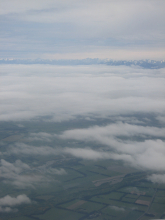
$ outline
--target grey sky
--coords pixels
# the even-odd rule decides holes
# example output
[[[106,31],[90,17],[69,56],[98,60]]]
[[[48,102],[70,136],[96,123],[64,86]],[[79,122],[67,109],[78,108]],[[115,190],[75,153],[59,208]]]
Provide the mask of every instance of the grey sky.
[[[119,0],[115,1],[99,0],[66,0],[61,1],[59,0],[6,0],[7,1],[0,0],[1,5],[0,10],[1,23],[0,54],[0,58],[37,58],[60,59],[78,59],[90,57],[93,58],[132,59],[163,59],[165,54],[165,12],[165,4],[164,0],[130,0]]]

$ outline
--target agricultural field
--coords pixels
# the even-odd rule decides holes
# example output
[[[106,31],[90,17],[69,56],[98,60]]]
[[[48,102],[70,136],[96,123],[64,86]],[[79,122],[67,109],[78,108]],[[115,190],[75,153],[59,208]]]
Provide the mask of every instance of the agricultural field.
[[[60,153],[61,149],[67,151],[67,148],[72,147],[72,149],[86,147],[87,142],[78,140],[69,140],[58,137],[64,130],[76,128],[81,125],[82,128],[89,126],[89,121],[82,120],[78,120],[71,123],[53,123],[41,121],[27,122],[23,122],[21,125],[13,122],[3,122],[0,135],[1,153],[1,165],[0,202],[7,194],[16,199],[20,195],[25,195],[30,199],[21,204],[11,205],[10,209],[6,206],[2,204],[1,209],[4,210],[0,215],[0,220],[66,220],[86,220],[90,219],[103,220],[136,220],[165,219],[165,185],[161,184],[153,183],[147,179],[147,176],[152,174],[151,171],[142,170],[132,167],[120,160],[109,159],[103,160],[98,159],[94,160],[88,160],[74,156],[68,153],[64,154]],[[88,148],[93,149],[94,143],[88,142]],[[105,121],[99,121],[100,125]],[[96,148],[99,147],[96,143]]]

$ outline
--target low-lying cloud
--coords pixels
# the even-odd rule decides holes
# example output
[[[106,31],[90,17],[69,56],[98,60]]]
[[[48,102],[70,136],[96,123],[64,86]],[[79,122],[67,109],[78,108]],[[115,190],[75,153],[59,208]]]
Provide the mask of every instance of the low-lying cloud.
[[[154,183],[160,183],[164,184],[165,182],[165,174],[153,174],[150,176],[148,176],[148,180],[152,181]]]
[[[29,166],[29,165],[26,164],[19,160],[18,160],[14,163],[7,162],[6,160],[2,159],[1,158],[0,175],[4,178],[3,182],[5,183],[9,183],[19,188],[23,188],[30,187],[34,188],[34,187],[36,183],[44,181],[44,180],[43,176],[39,175],[30,175],[29,172],[31,170]],[[22,174],[22,172],[27,172],[27,174]]]
[[[110,208],[118,212],[122,212],[120,211],[124,212],[125,210],[125,209],[120,207],[114,206],[109,206]]]
[[[14,206],[22,204],[27,204],[31,203],[31,201],[27,196],[23,194],[24,195],[19,195],[16,197],[12,197],[8,195],[2,198],[0,198],[0,206]]]
[[[13,212],[17,211],[17,209],[13,209],[10,207],[17,206],[23,204],[30,204],[31,202],[31,200],[24,194],[20,195],[16,196],[18,197],[12,197],[9,195],[6,196],[2,198],[0,198],[0,212]]]
[[[137,167],[143,169],[157,170],[158,171],[160,170],[165,171],[165,142],[160,139],[157,139],[157,137],[164,138],[165,130],[164,128],[160,128],[144,126],[126,124],[122,123],[116,123],[118,124],[113,124],[102,127],[96,126],[90,128],[84,129],[80,129],[68,130],[63,133],[59,136],[64,139],[70,139],[83,141],[87,144],[89,142],[95,142],[101,144],[100,149],[96,151],[95,149],[70,149],[72,148],[65,149],[65,151],[77,157],[89,159],[105,159],[109,158],[117,160],[122,160],[129,163],[132,166]],[[144,138],[144,141],[140,141],[123,139],[123,137],[128,137],[126,138],[135,137],[140,137],[140,136]]]
[[[18,160],[14,163],[7,162],[6,160],[2,159],[1,158],[0,175],[3,179],[3,183],[11,184],[17,188],[23,188],[21,189],[28,188],[35,188],[38,184],[42,185],[41,184],[45,185],[55,180],[52,179],[52,175],[63,175],[67,174],[65,170],[62,168],[59,169],[53,168],[50,166],[52,164],[47,164],[42,166],[38,166],[31,168],[26,164],[19,160]]]
[[[136,113],[153,113],[164,118],[165,102],[163,94],[165,93],[164,84],[164,69],[154,70],[146,70],[135,67],[127,67],[94,66],[70,66],[64,67],[44,65],[2,65],[0,100],[1,101],[0,116],[0,121],[16,121],[27,120],[43,116],[51,116],[51,121],[63,121],[72,119],[78,116],[96,116],[103,117],[129,115]]]
[[[25,155],[37,156],[36,155],[46,156],[53,155],[65,155],[69,154],[75,157],[89,160],[108,159],[121,160],[132,166],[140,169],[144,169],[158,171],[165,171],[165,142],[160,138],[164,139],[165,129],[151,126],[131,125],[133,124],[119,122],[111,124],[104,126],[95,126],[83,129],[79,129],[67,130],[63,132],[59,135],[54,134],[40,133],[33,133],[33,138],[39,137],[44,140],[44,136],[48,142],[48,143],[54,139],[54,137],[62,139],[68,139],[80,141],[84,141],[84,148],[76,147],[78,148],[68,147],[66,143],[66,147],[35,146],[22,143],[17,143],[8,147],[6,154]],[[92,142],[97,144],[97,149],[89,147]],[[59,172],[54,170],[54,174]],[[141,138],[139,141],[139,137]]]
[[[78,140],[94,140],[94,139],[101,142],[102,143],[106,143],[106,139],[110,137],[117,136],[123,136],[128,137],[137,136],[144,137],[148,136],[159,137],[165,137],[165,128],[161,128],[145,126],[135,125],[130,124],[126,123],[118,122],[119,123],[111,124],[110,124],[106,126],[96,126],[85,129],[80,129],[68,130],[64,132],[63,133],[60,137],[65,139],[73,139],[71,138]]]

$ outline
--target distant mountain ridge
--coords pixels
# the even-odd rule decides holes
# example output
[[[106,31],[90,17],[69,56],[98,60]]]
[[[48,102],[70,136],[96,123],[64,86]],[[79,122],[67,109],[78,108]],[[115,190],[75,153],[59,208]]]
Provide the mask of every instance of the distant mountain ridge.
[[[139,66],[143,68],[151,69],[155,69],[164,68],[165,66],[165,60],[160,61],[154,60],[117,60],[107,59],[103,59],[93,58],[95,59],[89,58],[85,58],[87,59],[80,59],[82,60],[76,59],[62,59],[58,60],[42,59],[2,59],[0,60],[0,64],[41,64],[60,65],[92,65],[101,64],[113,66],[118,66],[122,65],[129,66],[134,65]]]

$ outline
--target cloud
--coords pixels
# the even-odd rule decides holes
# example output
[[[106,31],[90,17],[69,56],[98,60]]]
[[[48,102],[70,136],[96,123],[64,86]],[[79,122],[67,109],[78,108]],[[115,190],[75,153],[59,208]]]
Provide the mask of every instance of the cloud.
[[[164,171],[165,169],[165,153],[164,149],[165,143],[159,140],[157,141],[148,141],[140,143],[129,144],[125,144],[123,149],[117,149],[117,146],[112,149],[106,150],[96,151],[96,150],[80,148],[67,148],[66,147],[65,152],[70,154],[76,157],[84,159],[96,160],[101,159],[108,159],[121,160],[134,167],[139,169],[143,169],[160,171],[160,170]],[[134,146],[134,147],[133,151],[131,148]],[[119,142],[118,145],[120,145]],[[128,151],[130,150],[131,152]]]
[[[54,168],[51,167],[52,164],[54,164],[54,159],[53,161],[49,161],[45,164],[41,166],[39,166],[35,168],[33,168],[33,170],[39,172],[43,174],[58,175],[65,175],[68,173],[62,168],[58,169]]]
[[[118,212],[123,211],[121,212],[126,211],[124,210],[126,209],[115,206],[109,206],[110,208]]]
[[[147,179],[153,182],[154,183],[159,183],[164,184],[165,182],[165,174],[152,174],[150,177],[149,175]]]
[[[7,150],[7,154],[17,154],[34,155],[32,156],[41,155],[47,156],[52,155],[57,155],[61,152],[60,151],[58,148],[54,148],[47,146],[41,146],[37,147],[30,145],[29,145],[22,143],[15,143],[17,144],[13,145],[10,146],[8,152]]]
[[[53,161],[49,161],[45,164],[41,166],[36,166],[31,168],[26,164],[18,160],[14,163],[7,162],[6,160],[2,159],[1,158],[0,175],[3,179],[3,183],[10,184],[18,188],[24,189],[25,188],[33,188],[33,189],[39,184],[45,186],[50,183],[50,182],[55,181],[52,177],[55,175],[66,175],[67,173],[63,168],[55,169],[57,168],[52,168],[51,165],[55,162]],[[33,152],[31,149],[31,156],[32,156],[34,151],[35,152],[35,146]],[[35,154],[35,156],[38,155],[44,155],[46,154],[41,154],[37,152],[39,154]],[[18,149],[17,154],[19,154],[20,153]],[[48,155],[52,155],[51,151]],[[47,151],[47,149],[44,150]],[[23,152],[26,153],[26,152],[27,151]],[[29,151],[28,154],[29,156]]]
[[[64,67],[44,65],[34,65],[30,66],[22,65],[12,65],[7,66],[3,65],[2,68],[0,100],[1,101],[0,120],[3,121],[16,121],[27,120],[43,116],[51,116],[51,121],[62,121],[72,119],[78,116],[90,116],[105,117],[127,115],[139,113],[152,113],[163,116],[165,110],[164,89],[164,69],[158,70],[150,70],[150,71],[133,67],[86,66]]]
[[[3,159],[1,159],[1,165],[0,170],[1,176],[6,177],[12,177],[11,173],[12,174],[18,174],[22,172],[24,170],[28,170],[30,169],[29,165],[26,164],[19,160],[15,160],[17,161],[13,164],[8,162]]]
[[[123,136],[127,137],[134,136],[140,136],[144,137],[149,136],[160,137],[164,137],[165,132],[165,128],[150,127],[148,126],[132,125],[127,123],[117,122],[119,123],[112,124],[105,126],[96,126],[85,129],[80,129],[68,130],[62,133],[62,135],[60,135],[61,138],[82,140],[90,140],[90,139],[99,141],[102,143],[108,143],[107,139],[110,137],[117,136]]]
[[[22,204],[27,204],[31,203],[31,201],[24,193],[23,195],[19,195],[16,197],[12,197],[8,195],[2,198],[0,198],[0,206],[14,206]]]
[[[28,173],[31,171],[30,166],[26,164],[19,160],[18,160],[14,163],[13,164],[4,160],[5,159],[1,159],[0,174],[4,179],[3,182],[11,184],[18,188],[24,188],[29,187],[34,188],[37,183],[45,183],[49,181],[42,175],[38,175]],[[23,172],[24,174],[21,173]]]
[[[73,0],[68,0],[66,1],[64,0],[62,4],[59,0],[49,0],[45,2],[44,0],[39,0],[41,1],[36,0],[32,1],[33,0],[24,0],[23,2],[20,0],[8,0],[5,2],[1,1],[2,6],[0,12],[2,14],[18,13],[22,13],[31,10],[39,10],[48,9],[52,7],[52,6],[57,7],[57,6],[59,7],[65,4],[66,4],[67,7],[67,1],[68,3],[72,3],[75,1]]]
[[[131,1],[123,0],[112,1],[102,0],[93,1],[59,0],[50,0],[46,1],[40,0],[23,0],[7,0],[5,1],[1,0],[1,7],[0,12],[2,25],[1,26],[1,52],[1,56],[13,57],[40,57],[53,54],[58,59],[67,55],[68,59],[75,57],[98,57],[101,53],[104,58],[114,58],[121,59],[121,53],[123,58],[131,59],[154,58],[164,58],[165,14],[163,9],[165,5],[164,0],[159,0],[159,3],[148,0]]]
[[[127,187],[126,189],[130,194],[132,191],[137,194],[140,193],[139,189],[136,187]]]
[[[97,150],[89,148],[71,148],[67,147],[63,148],[57,150],[50,147],[34,147],[26,145],[20,143],[14,147],[9,148],[8,153],[13,154],[19,154],[32,155],[30,156],[37,155],[65,155],[69,154],[75,157],[90,160],[108,159],[121,160],[134,167],[141,169],[145,169],[158,171],[162,170],[163,172],[165,169],[165,143],[161,140],[146,140],[142,142],[133,141],[135,142],[126,141],[122,142],[114,139],[108,139],[101,144],[106,143],[107,147],[101,146]],[[50,168],[46,168],[45,172],[55,174],[65,174],[65,171],[61,170],[58,170]],[[29,181],[42,181],[42,178],[37,176],[34,178],[29,176]],[[23,181],[24,177],[19,177],[20,185],[22,181]],[[18,185],[17,181],[13,182]],[[37,168],[38,172],[41,169]],[[97,141],[95,139],[94,139],[92,140]],[[92,141],[91,137],[90,141]],[[44,169],[42,169],[44,173]]]
[[[54,137],[58,137],[64,139],[71,139],[75,140],[84,141],[85,146],[89,146],[91,141],[97,143],[97,151],[94,147],[92,149],[88,147],[80,148],[71,148],[67,146],[63,148],[57,147],[42,146],[38,147],[33,146],[22,143],[17,143],[8,147],[6,154],[21,154],[34,156],[37,155],[42,155],[46,156],[51,155],[62,155],[69,154],[75,157],[91,160],[106,159],[122,160],[132,166],[141,169],[145,169],[159,171],[165,171],[165,142],[159,138],[164,138],[165,131],[164,128],[136,125],[126,123],[118,122],[104,126],[96,126],[84,129],[78,129],[68,130],[59,135],[51,134],[44,134],[45,136]],[[56,171],[51,170],[50,172],[56,173]],[[38,134],[33,134],[36,135],[38,138]]]
[[[52,137],[52,135],[45,132],[41,132],[37,133],[30,133],[29,137],[28,138],[29,141],[45,141],[50,142]]]
[[[165,124],[165,116],[157,116],[156,118],[160,123]]]
[[[84,129],[80,129],[68,130],[64,132],[60,135],[61,138],[85,141],[85,145],[89,142],[95,142],[102,145],[100,147],[97,151],[94,149],[66,148],[65,151],[77,157],[89,159],[107,159],[109,158],[117,160],[122,160],[128,163],[132,166],[142,169],[156,170],[158,171],[160,170],[165,171],[165,142],[160,139],[157,139],[157,137],[164,138],[165,131],[164,128],[151,127],[147,126],[132,125],[125,123],[118,122],[120,123],[112,124],[103,127],[95,126],[90,128]],[[129,137],[136,137],[139,139],[140,135],[144,140],[138,141],[136,139],[131,141]]]
[[[18,197],[12,197],[8,195],[2,198],[0,198],[0,212],[16,212],[17,210],[18,209],[13,209],[9,207],[17,206],[23,204],[30,204],[31,202],[31,200],[24,194],[20,195],[16,196]]]

